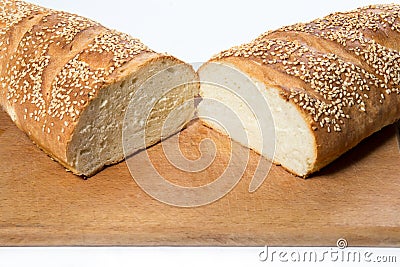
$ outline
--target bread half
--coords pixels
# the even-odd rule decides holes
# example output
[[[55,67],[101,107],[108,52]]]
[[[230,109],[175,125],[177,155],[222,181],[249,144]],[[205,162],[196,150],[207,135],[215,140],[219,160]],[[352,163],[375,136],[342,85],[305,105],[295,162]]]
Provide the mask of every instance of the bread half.
[[[324,18],[307,23],[301,23],[265,33],[249,43],[234,47],[218,54],[200,68],[199,73],[201,82],[200,95],[205,99],[217,99],[213,102],[205,101],[199,105],[199,115],[207,125],[223,132],[223,127],[212,118],[211,110],[215,110],[216,101],[230,107],[241,120],[243,127],[236,130],[246,132],[247,138],[238,139],[236,133],[228,133],[233,139],[267,157],[296,175],[306,177],[322,168],[359,143],[363,139],[400,118],[400,5],[391,4],[364,7],[350,12],[332,14]],[[274,127],[275,134],[258,134]],[[255,114],[272,114],[261,120]],[[264,105],[259,104],[259,98],[264,99]],[[275,144],[270,144],[273,137]]]
[[[76,15],[37,6],[23,1],[7,0],[0,2],[0,104],[19,128],[25,132],[35,143],[53,158],[77,175],[91,176],[106,166],[124,160],[123,142],[122,138],[123,128],[133,127],[137,131],[162,128],[164,117],[176,108],[181,108],[175,124],[165,128],[164,137],[173,134],[180,130],[191,117],[194,111],[193,99],[198,90],[197,75],[191,66],[171,56],[155,52],[136,39],[126,34],[108,29],[93,21]],[[146,137],[146,141],[130,148],[126,153],[131,153],[160,141],[162,136],[153,133]],[[129,120],[133,125],[123,124],[127,110],[131,105],[136,111]],[[174,93],[159,95],[164,88],[173,89]],[[147,111],[142,108],[149,105],[155,107]],[[177,106],[187,102],[182,108]],[[132,137],[135,144],[139,142]]]

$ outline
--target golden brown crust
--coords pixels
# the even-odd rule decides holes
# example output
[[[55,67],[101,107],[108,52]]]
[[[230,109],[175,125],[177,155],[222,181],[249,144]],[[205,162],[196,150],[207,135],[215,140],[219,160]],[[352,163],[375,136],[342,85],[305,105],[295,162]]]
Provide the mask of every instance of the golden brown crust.
[[[216,61],[228,61],[243,69],[251,76],[259,77],[261,71],[265,85],[280,88],[282,96],[297,106],[315,134],[317,157],[314,168],[311,172],[316,171],[336,158],[376,131],[400,118],[400,54],[397,50],[400,46],[400,5],[381,5],[367,7],[345,13],[336,13],[309,23],[301,23],[263,34],[252,42],[223,51],[211,60]]]

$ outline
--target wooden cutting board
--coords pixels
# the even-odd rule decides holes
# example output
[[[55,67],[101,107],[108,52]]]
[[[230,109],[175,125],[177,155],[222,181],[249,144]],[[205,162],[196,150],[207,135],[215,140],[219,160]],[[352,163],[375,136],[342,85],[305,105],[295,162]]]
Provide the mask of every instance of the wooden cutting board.
[[[4,112],[0,110],[0,246],[70,245],[257,245],[319,245],[334,246],[339,238],[346,238],[350,246],[400,246],[400,177],[399,173],[400,155],[394,126],[389,126],[366,140],[312,178],[305,180],[292,176],[280,167],[273,166],[262,186],[255,193],[249,193],[249,184],[259,157],[252,151],[249,163],[240,181],[232,191],[216,202],[198,208],[182,208],[166,205],[152,198],[141,190],[131,176],[125,163],[110,167],[94,177],[85,181],[65,171],[58,163],[54,162],[41,151],[22,133],[13,124]],[[173,175],[174,182],[183,185],[200,185],[223,170],[229,153],[230,140],[195,122],[182,132],[179,137],[181,148],[184,154],[195,159],[200,155],[198,147],[203,137],[213,139],[218,152],[214,164],[199,174]],[[155,161],[163,162],[160,144],[149,149]],[[165,172],[174,173],[174,168],[163,164]],[[140,159],[138,154],[129,160]],[[243,148],[243,155],[248,151]]]

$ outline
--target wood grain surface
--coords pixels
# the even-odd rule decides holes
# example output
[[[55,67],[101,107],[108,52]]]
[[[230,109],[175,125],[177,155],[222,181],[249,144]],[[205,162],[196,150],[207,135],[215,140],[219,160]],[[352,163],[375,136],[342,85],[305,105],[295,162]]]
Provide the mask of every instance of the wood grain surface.
[[[235,188],[224,197],[208,205],[195,208],[180,208],[161,203],[143,192],[132,177],[125,162],[108,168],[89,180],[84,180],[65,171],[58,163],[54,162],[41,151],[21,132],[12,123],[4,112],[0,110],[0,246],[82,245],[202,245],[245,246],[282,245],[312,245],[335,246],[337,239],[346,238],[350,246],[400,246],[400,177],[399,173],[400,157],[394,126],[389,126],[366,140],[310,179],[304,180],[293,176],[280,167],[273,166],[261,187],[255,193],[249,193],[249,184],[260,157],[252,152],[243,176]],[[223,171],[230,157],[230,140],[195,122],[179,135],[180,148],[187,158],[197,159],[200,155],[199,144],[204,137],[213,140],[217,150],[214,161],[210,167],[198,173],[184,174],[165,163],[160,144],[150,148],[148,152],[165,173],[174,173],[168,179],[181,185],[196,186],[210,181]],[[129,159],[140,163],[140,153]],[[249,152],[243,148],[238,154]]]

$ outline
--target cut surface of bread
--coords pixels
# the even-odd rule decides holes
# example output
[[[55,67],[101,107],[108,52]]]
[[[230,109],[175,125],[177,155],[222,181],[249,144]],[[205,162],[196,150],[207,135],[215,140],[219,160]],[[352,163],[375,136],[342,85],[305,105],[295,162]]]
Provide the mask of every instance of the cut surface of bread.
[[[231,64],[215,63],[211,62],[203,66],[199,72],[201,83],[200,94],[203,99],[199,104],[198,111],[200,117],[206,125],[228,135],[237,142],[254,150],[260,154],[282,165],[292,172],[304,177],[314,165],[316,158],[316,141],[310,126],[294,104],[285,100],[280,94],[278,89],[273,87],[266,87],[263,82],[253,78]],[[243,127],[235,127],[225,125],[239,119]],[[226,127],[232,130],[226,132]]]
[[[102,169],[105,165],[109,165],[119,162],[129,155],[154,144],[176,133],[184,127],[194,114],[194,106],[193,99],[197,91],[197,86],[194,82],[197,78],[190,66],[168,57],[160,57],[141,67],[136,72],[130,73],[128,77],[103,89],[96,99],[92,101],[82,114],[67,149],[67,164],[76,168],[77,172],[86,176],[90,176]],[[174,118],[174,124],[165,129],[165,117],[171,113],[179,107],[180,111]],[[123,147],[123,127],[125,127],[125,133],[133,131],[139,135],[125,135],[127,147]],[[176,94],[168,94],[161,96],[159,92],[165,89],[174,88]],[[166,105],[162,106],[156,103],[163,97]],[[181,107],[177,104],[184,102],[185,106]],[[181,84],[184,86],[174,87]],[[153,109],[148,108],[154,105]]]

